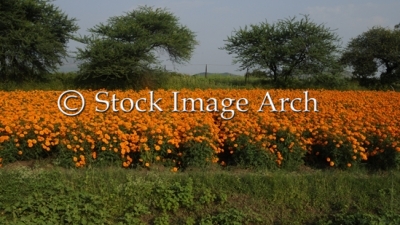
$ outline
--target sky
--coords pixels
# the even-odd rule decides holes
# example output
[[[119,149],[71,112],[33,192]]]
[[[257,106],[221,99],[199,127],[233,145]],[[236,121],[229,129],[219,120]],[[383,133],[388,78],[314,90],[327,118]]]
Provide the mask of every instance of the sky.
[[[225,73],[244,74],[246,71],[238,71],[239,65],[231,64],[234,57],[223,50],[218,49],[225,45],[225,41],[234,31],[251,24],[258,24],[262,22],[274,23],[280,20],[295,16],[300,19],[304,15],[308,14],[311,20],[318,24],[323,24],[336,32],[341,39],[344,48],[351,39],[356,37],[374,26],[379,26],[391,28],[400,22],[400,0],[371,1],[361,0],[356,1],[342,0],[331,1],[325,0],[282,0],[278,1],[268,0],[251,0],[247,1],[231,0],[153,0],[78,0],[56,0],[51,3],[57,6],[70,17],[76,18],[79,28],[78,35],[88,35],[88,29],[100,23],[105,23],[110,17],[123,15],[127,12],[134,10],[139,6],[147,5],[156,8],[165,8],[179,18],[179,22],[196,33],[196,38],[199,43],[193,53],[191,60],[184,65],[173,65],[164,54],[159,56],[167,70],[190,74],[204,72],[206,63],[208,73]],[[72,41],[68,44],[68,50],[73,54],[77,47],[85,48],[82,44]],[[77,65],[71,60],[63,66],[64,70],[73,70]]]

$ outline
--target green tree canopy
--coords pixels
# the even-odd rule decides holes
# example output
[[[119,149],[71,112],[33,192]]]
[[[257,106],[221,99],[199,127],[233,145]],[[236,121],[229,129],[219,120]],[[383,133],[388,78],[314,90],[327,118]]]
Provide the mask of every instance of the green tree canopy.
[[[164,9],[143,6],[122,16],[112,17],[108,20],[106,24],[101,23],[93,28],[88,30],[92,33],[92,37],[84,37],[79,40],[86,45],[86,49],[78,49],[77,59],[83,61],[79,66],[79,76],[81,80],[91,80],[96,82],[125,81],[133,81],[147,71],[151,70],[158,65],[158,60],[157,51],[161,51],[166,52],[173,63],[183,63],[189,60],[196,44],[195,34],[185,26],[179,24],[178,18],[171,13]]]
[[[234,34],[227,38],[225,46],[220,49],[227,50],[229,54],[235,54],[234,63],[241,63],[240,68],[243,70],[247,68],[255,68],[265,70],[268,74],[273,76],[275,81],[280,77],[286,79],[294,74],[309,74],[320,73],[332,69],[340,69],[338,62],[338,52],[340,39],[334,32],[327,28],[322,24],[318,25],[311,21],[307,15],[296,21],[296,17],[280,20],[274,24],[263,22],[257,25],[246,26],[234,31]]]
[[[400,29],[392,29],[380,27],[374,27],[363,33],[357,37],[352,39],[349,43],[346,50],[341,59],[343,63],[352,67],[353,71],[353,76],[360,79],[370,78],[376,75],[380,77],[382,84],[390,84],[400,80]]]
[[[47,0],[0,0],[0,81],[15,80],[22,80],[39,78],[45,74],[55,70],[62,62],[62,58],[67,55],[66,48],[69,40],[74,32],[79,30],[74,18],[70,18]]]

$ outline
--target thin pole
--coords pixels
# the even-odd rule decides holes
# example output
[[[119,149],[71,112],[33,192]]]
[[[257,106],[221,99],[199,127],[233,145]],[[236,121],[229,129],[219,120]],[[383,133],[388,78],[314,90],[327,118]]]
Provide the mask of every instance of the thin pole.
[[[247,86],[248,74],[248,67],[245,74],[245,83]]]

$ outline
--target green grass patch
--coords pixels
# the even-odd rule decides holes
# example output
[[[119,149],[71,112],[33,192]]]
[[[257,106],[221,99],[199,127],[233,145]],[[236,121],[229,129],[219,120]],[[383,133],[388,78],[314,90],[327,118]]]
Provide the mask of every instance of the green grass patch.
[[[7,224],[311,224],[400,224],[400,188],[400,172],[390,172],[369,174],[362,171],[347,172],[324,170],[310,170],[298,172],[274,172],[243,170],[212,170],[196,169],[175,173],[168,171],[127,170],[116,168],[77,169],[47,168],[43,165],[31,167],[6,167],[0,171],[0,224]]]
[[[252,89],[256,88],[271,89],[277,88],[282,89],[314,89],[337,90],[389,90],[400,91],[400,84],[385,85],[380,85],[377,80],[372,84],[366,84],[338,75],[317,74],[308,77],[300,76],[294,76],[287,80],[282,80],[278,79],[275,83],[271,78],[265,77],[251,76],[246,80],[244,76],[228,74],[215,74],[217,73],[208,74],[206,78],[204,75],[191,75],[155,70],[155,71],[138,75],[129,81],[121,80],[111,80],[102,82],[93,80],[85,81],[78,80],[78,76],[76,72],[63,73],[61,72],[47,75],[43,80],[35,80],[22,82],[0,82],[0,90],[10,91],[17,90],[23,90],[27,91],[34,90],[55,90],[62,91],[70,89],[87,89],[96,90],[104,88],[111,90],[112,89],[128,90],[129,89],[139,90],[147,88],[152,90],[161,89],[169,90],[192,89]]]

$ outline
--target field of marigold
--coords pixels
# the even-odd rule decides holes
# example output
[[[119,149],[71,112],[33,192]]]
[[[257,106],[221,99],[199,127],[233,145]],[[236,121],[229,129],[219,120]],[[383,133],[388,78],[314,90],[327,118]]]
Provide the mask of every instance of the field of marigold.
[[[308,98],[315,98],[317,105],[310,101],[306,113],[305,92],[300,90],[220,90],[180,90],[178,95],[174,96],[174,91],[167,90],[119,91],[108,91],[108,97],[104,93],[95,98],[98,91],[80,91],[85,98],[85,108],[78,116],[65,116],[56,105],[62,92],[58,91],[22,91],[0,92],[0,166],[16,161],[49,158],[57,165],[68,167],[82,167],[114,164],[125,167],[151,167],[155,164],[165,165],[174,171],[192,166],[203,166],[214,163],[224,166],[264,167],[270,169],[284,168],[295,169],[303,165],[314,167],[352,168],[362,165],[370,168],[387,169],[399,167],[400,141],[400,92],[308,90]],[[192,104],[188,100],[185,113],[182,98],[203,99],[203,106],[197,101],[192,112]],[[79,99],[70,98],[66,101],[70,109],[82,106]],[[155,101],[160,98],[156,107],[150,103],[151,92]],[[113,108],[111,102],[113,94],[118,100]],[[265,93],[274,102],[275,113]],[[226,98],[235,99],[231,107],[227,107],[229,102]],[[287,99],[283,111],[281,98]],[[122,108],[120,103],[123,98],[132,99],[123,101]],[[107,112],[105,101],[110,103]]]

